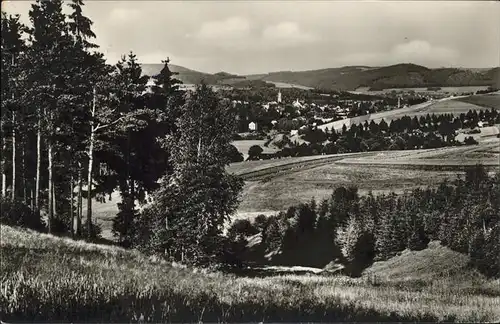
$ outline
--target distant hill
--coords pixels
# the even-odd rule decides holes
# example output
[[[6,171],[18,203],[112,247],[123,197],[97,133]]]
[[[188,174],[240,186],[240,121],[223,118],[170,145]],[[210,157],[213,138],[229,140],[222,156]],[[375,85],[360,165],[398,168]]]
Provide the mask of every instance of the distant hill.
[[[354,90],[360,87],[367,87],[377,90],[388,88],[421,87],[444,86],[488,86],[500,83],[500,68],[486,69],[468,69],[448,68],[430,69],[423,66],[412,64],[398,64],[393,66],[381,67],[351,66],[346,67],[294,72],[289,71],[279,72],[274,72],[263,75],[252,75],[248,78],[277,82],[283,82],[303,85],[315,88],[331,90]]]
[[[261,85],[261,82],[247,82],[260,80],[258,81],[274,82],[280,84],[291,84],[314,88],[329,90],[354,90],[360,87],[368,87],[374,90],[379,90],[387,88],[465,86],[500,86],[500,68],[480,68],[476,69],[454,68],[446,68],[430,69],[423,66],[412,64],[398,64],[384,67],[351,66],[304,71],[285,71],[243,76],[236,75],[225,72],[220,72],[213,74],[201,72],[175,65],[170,65],[171,70],[178,73],[177,78],[187,84],[198,84],[203,80],[206,84],[217,85],[243,85],[248,86]],[[160,72],[163,66],[162,64],[143,64],[143,74],[148,75],[154,75]]]

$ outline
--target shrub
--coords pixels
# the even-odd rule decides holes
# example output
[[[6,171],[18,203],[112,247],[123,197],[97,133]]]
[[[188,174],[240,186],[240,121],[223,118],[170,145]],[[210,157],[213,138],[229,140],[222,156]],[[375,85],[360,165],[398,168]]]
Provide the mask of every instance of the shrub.
[[[375,240],[374,235],[362,229],[362,224],[353,217],[350,217],[346,225],[337,230],[336,241],[339,246],[345,261],[346,269],[349,275],[358,277],[363,269],[372,262],[374,256],[375,244]]]
[[[249,236],[254,235],[259,233],[259,229],[255,226],[247,219],[239,219],[235,221],[234,221],[228,231],[228,237],[247,236]]]
[[[430,241],[425,232],[424,228],[421,226],[415,226],[412,230],[408,239],[407,247],[411,250],[418,251],[425,249]]]
[[[98,240],[102,238],[101,233],[102,235],[102,229],[99,225],[94,222],[91,223],[91,232],[89,236],[87,221],[85,221],[82,227],[82,231],[83,235],[86,239],[93,240]]]
[[[257,229],[262,232],[264,231],[268,224],[268,219],[265,215],[261,214],[259,214],[254,220],[254,224]]]
[[[16,200],[12,201],[9,199],[4,198],[0,198],[0,223],[11,226],[17,226],[25,228],[28,228],[39,231],[45,231],[45,224],[41,217],[40,213],[32,210],[25,204],[23,202]]]
[[[467,145],[474,145],[479,143],[473,138],[475,137],[470,136],[465,138],[464,143]]]
[[[227,156],[230,163],[239,162],[245,161],[242,153],[238,151],[238,149],[233,145],[229,145]]]
[[[250,147],[248,153],[248,160],[255,160],[259,159],[260,155],[262,154],[263,150],[259,145],[254,145]]]

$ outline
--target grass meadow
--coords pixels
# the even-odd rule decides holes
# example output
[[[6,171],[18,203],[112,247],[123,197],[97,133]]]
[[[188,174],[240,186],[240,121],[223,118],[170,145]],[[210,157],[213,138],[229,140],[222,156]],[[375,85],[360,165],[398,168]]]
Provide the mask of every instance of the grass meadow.
[[[463,98],[459,99],[460,101],[472,104],[489,108],[493,108],[499,110],[500,110],[500,92],[495,92],[497,93],[470,96]]]
[[[1,320],[9,322],[17,321],[46,322],[66,321],[77,322],[127,322],[141,320],[148,322],[182,322],[203,321],[207,322],[254,321],[264,322],[289,321],[433,321],[490,322],[500,320],[500,282],[488,280],[468,268],[465,261],[456,257],[453,252],[443,248],[436,253],[431,250],[410,253],[430,253],[435,257],[439,255],[455,265],[454,271],[443,271],[442,264],[432,267],[432,276],[409,278],[399,275],[384,276],[387,271],[378,263],[373,266],[373,270],[362,277],[354,279],[342,276],[288,275],[253,278],[189,268],[149,258],[137,252],[109,246],[100,246],[2,226],[1,231],[1,293],[0,298]],[[424,264],[424,271],[429,272],[429,264]]]

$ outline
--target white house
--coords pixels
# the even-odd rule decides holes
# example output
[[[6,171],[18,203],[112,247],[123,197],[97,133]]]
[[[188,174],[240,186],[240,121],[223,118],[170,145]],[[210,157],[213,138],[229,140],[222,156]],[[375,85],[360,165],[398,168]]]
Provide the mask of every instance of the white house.
[[[248,126],[248,129],[251,131],[257,131],[257,123],[253,122],[250,122]]]
[[[298,98],[292,105],[293,105],[293,107],[297,108],[301,108],[304,106],[299,102]]]

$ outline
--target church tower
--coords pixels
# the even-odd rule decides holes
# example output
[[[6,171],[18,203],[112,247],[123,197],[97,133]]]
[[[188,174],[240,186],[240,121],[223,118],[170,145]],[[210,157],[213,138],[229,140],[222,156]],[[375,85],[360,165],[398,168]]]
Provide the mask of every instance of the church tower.
[[[280,90],[279,89],[277,100],[278,103],[281,103],[282,101],[282,95]]]

